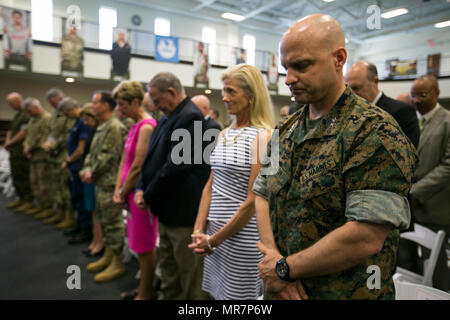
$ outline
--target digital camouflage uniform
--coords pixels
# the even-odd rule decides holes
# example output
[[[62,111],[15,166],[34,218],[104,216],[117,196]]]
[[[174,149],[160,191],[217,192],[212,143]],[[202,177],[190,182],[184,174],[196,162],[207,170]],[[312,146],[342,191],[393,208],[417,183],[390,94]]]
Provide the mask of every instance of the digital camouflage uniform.
[[[392,117],[379,108],[357,96],[347,87],[344,93],[329,114],[322,119],[306,133],[305,123],[309,108],[305,107],[279,124],[279,168],[276,175],[259,175],[253,189],[255,193],[269,200],[270,216],[275,240],[281,255],[287,256],[308,248],[326,235],[350,221],[368,222],[393,225],[380,252],[360,264],[341,272],[322,276],[301,279],[307,294],[312,299],[394,299],[395,294],[392,278],[396,264],[396,255],[399,239],[399,228],[405,228],[409,225],[410,214],[406,196],[409,191],[417,158],[414,148]],[[378,265],[381,272],[381,288],[369,290],[366,281],[373,274],[365,272],[370,265]],[[270,156],[270,143],[267,151]]]
[[[97,127],[90,149],[90,151],[86,158],[82,171],[85,172],[91,171],[96,188],[96,215],[103,230],[105,245],[111,248],[114,254],[118,255],[122,253],[123,244],[125,233],[122,211],[119,207],[115,205],[112,199],[114,192],[115,186],[126,134],[126,129],[122,123],[113,115],[109,120]]]
[[[44,111],[40,117],[32,118],[29,121],[26,128],[27,134],[23,145],[32,155],[30,162],[30,184],[32,188],[33,195],[37,200],[39,204],[42,208],[47,209],[52,207],[53,201],[48,174],[49,165],[47,153],[42,148],[49,131],[49,123],[51,116],[48,112]]]
[[[21,201],[28,202],[32,202],[33,196],[30,185],[30,163],[23,153],[23,144],[24,140],[23,140],[10,146],[10,165],[14,186],[17,194]],[[10,125],[11,139],[22,130],[27,130],[27,125],[29,121],[29,118],[24,111],[18,111],[14,117]]]
[[[66,210],[71,208],[70,196],[70,192],[68,184],[69,176],[65,171],[61,169],[62,162],[66,159],[68,154],[66,146],[71,128],[73,127],[75,120],[67,118],[60,111],[55,111],[52,115],[49,124],[49,133],[47,136],[47,140],[52,142],[49,155],[49,171],[48,173],[50,181],[54,182],[51,184],[52,194],[54,198],[54,203],[58,204],[58,209]]]

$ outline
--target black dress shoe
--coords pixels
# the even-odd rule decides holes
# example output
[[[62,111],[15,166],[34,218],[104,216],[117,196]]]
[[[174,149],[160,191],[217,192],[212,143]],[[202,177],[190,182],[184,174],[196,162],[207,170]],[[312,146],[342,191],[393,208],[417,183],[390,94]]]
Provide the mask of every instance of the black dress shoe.
[[[93,241],[92,240],[92,234],[88,232],[84,231],[82,231],[69,239],[68,242],[69,245],[73,245],[85,243]]]
[[[76,227],[70,228],[68,229],[63,232],[64,235],[67,236],[72,237],[77,235],[81,233],[82,231],[78,226],[74,226]]]
[[[104,247],[103,249],[96,253],[92,253],[89,249],[86,249],[82,251],[86,256],[91,258],[92,257],[97,257],[102,256],[104,252]]]

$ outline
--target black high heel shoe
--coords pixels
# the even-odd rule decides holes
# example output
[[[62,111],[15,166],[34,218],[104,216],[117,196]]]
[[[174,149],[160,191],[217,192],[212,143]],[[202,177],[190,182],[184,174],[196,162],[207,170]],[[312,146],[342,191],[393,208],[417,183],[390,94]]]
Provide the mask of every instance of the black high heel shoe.
[[[97,257],[102,256],[104,252],[104,248],[98,252],[96,253],[92,253],[89,248],[87,249],[86,249],[82,251],[85,256],[86,254],[86,256],[91,258],[92,257]]]

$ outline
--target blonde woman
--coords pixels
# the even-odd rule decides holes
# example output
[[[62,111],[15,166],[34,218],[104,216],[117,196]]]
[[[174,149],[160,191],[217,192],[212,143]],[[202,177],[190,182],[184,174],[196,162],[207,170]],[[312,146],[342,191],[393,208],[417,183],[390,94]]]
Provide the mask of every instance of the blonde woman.
[[[236,116],[230,127],[220,133],[216,147],[211,155],[211,175],[203,191],[198,213],[192,236],[192,243],[189,247],[197,254],[205,256],[202,288],[217,300],[230,299],[257,299],[262,293],[262,282],[258,275],[258,264],[262,257],[255,244],[259,239],[255,214],[254,195],[251,189],[260,169],[260,159],[273,127],[273,115],[271,101],[263,77],[258,69],[249,65],[241,64],[228,68],[222,76],[223,86],[222,96],[229,114]]]

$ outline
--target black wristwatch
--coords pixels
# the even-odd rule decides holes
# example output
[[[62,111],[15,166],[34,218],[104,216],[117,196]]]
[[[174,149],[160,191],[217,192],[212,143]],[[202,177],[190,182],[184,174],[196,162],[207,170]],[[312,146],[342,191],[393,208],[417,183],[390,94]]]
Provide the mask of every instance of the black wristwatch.
[[[290,273],[290,269],[289,266],[286,261],[286,257],[283,257],[277,262],[276,267],[276,273],[280,279],[286,281],[293,282],[294,280],[290,278],[289,273]]]

